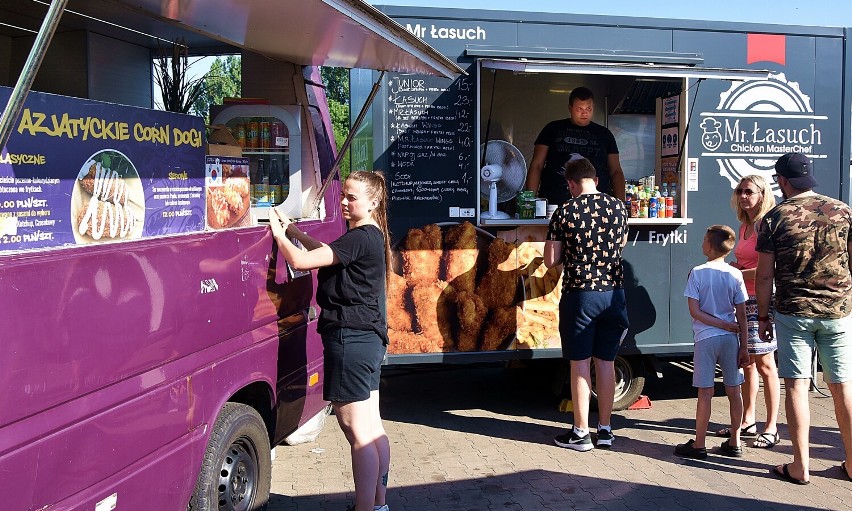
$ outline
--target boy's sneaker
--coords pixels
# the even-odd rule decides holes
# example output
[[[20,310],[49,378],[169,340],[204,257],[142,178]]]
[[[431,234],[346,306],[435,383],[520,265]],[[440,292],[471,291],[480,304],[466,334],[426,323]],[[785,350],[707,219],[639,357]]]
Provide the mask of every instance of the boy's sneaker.
[[[684,444],[680,444],[675,447],[674,453],[681,457],[695,459],[705,459],[707,456],[707,452],[706,448],[696,448],[693,446],[695,439],[691,439]]]
[[[610,429],[602,429],[604,428],[598,430],[597,435],[597,444],[596,444],[598,448],[609,449],[612,445],[614,437]]]
[[[730,446],[729,440],[725,440],[720,446],[720,454],[730,457],[740,458],[743,457],[743,449],[739,446]]]
[[[594,448],[590,434],[587,434],[583,436],[579,436],[571,429],[566,433],[555,437],[554,441],[557,446],[583,452],[588,451]]]

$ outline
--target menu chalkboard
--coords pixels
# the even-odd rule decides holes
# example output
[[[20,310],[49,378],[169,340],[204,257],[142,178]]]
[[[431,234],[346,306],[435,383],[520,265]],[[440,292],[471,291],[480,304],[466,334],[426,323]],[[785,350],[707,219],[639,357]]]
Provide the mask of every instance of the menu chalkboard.
[[[386,154],[389,182],[390,227],[395,238],[403,237],[410,226],[443,221],[457,221],[475,216],[476,196],[476,184],[474,124],[475,97],[471,78],[467,76],[455,80],[421,75],[391,74],[387,82],[388,100],[387,113],[389,147]]]

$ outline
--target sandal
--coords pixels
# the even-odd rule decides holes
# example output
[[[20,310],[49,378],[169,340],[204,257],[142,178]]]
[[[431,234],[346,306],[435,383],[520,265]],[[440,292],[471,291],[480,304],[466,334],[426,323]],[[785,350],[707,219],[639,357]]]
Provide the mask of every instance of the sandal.
[[[777,466],[772,469],[772,472],[776,475],[789,482],[799,485],[806,485],[810,484],[810,480],[801,480],[797,479],[790,474],[788,468],[788,464],[781,465],[782,469],[783,470],[779,471]]]
[[[852,477],[847,470],[846,462],[845,461],[841,463],[840,467],[842,470],[845,476],[851,481],[852,481]]]
[[[770,449],[777,445],[780,441],[780,437],[777,432],[773,433],[765,433],[760,434],[752,443],[752,447],[757,448]]]
[[[752,424],[747,426],[741,427],[741,436],[748,437],[755,436],[757,433],[757,423]],[[731,435],[730,428],[729,427],[721,429],[715,433],[715,436],[720,437],[725,437],[729,438]]]

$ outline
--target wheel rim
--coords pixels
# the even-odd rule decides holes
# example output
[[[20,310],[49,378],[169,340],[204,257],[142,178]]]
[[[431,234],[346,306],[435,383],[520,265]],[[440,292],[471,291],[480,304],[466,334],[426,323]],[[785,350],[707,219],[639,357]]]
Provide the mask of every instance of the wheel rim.
[[[617,402],[626,395],[630,387],[630,383],[634,377],[633,370],[629,362],[625,358],[618,356],[614,361],[615,385],[614,402]],[[592,394],[596,399],[598,394],[594,391],[595,385],[595,373],[594,364],[592,363],[590,368],[592,385]]]
[[[219,473],[219,479],[217,488],[218,494],[218,510],[223,511],[246,511],[250,509],[254,499],[258,470],[257,452],[253,444],[247,438],[241,438],[234,442],[229,448],[224,457]]]

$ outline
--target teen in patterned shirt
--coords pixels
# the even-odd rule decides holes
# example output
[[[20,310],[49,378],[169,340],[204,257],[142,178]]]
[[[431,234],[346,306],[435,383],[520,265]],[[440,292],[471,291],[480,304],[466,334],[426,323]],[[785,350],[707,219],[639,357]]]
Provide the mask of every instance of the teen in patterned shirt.
[[[563,290],[559,308],[559,327],[564,357],[570,360],[574,422],[573,429],[555,439],[557,445],[579,451],[587,451],[593,448],[588,423],[591,388],[590,366],[592,357],[595,363],[599,418],[597,447],[610,448],[613,440],[610,422],[615,390],[614,360],[628,327],[621,252],[627,241],[627,213],[621,200],[598,191],[595,167],[586,159],[578,156],[571,158],[565,166],[565,176],[571,197],[554,212],[549,227],[545,250],[545,265],[550,268],[563,263]]]

